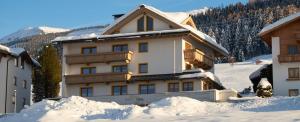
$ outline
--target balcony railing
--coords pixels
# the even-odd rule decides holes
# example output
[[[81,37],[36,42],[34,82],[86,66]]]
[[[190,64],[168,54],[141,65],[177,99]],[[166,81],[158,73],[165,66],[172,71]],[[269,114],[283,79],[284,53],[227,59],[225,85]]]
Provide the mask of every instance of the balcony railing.
[[[130,51],[126,52],[108,52],[104,53],[90,54],[82,54],[68,55],[64,56],[66,57],[66,63],[69,64],[80,64],[97,63],[102,63],[119,62],[124,62],[128,63],[130,62],[132,58],[132,54],[134,54]]]
[[[213,63],[213,58],[210,57],[206,55],[202,52],[200,50],[194,49],[188,49],[184,51],[184,55],[185,61],[193,64],[201,68],[205,69],[209,69],[213,67],[214,61]]]
[[[124,73],[101,73],[85,75],[81,74],[77,75],[67,75],[65,76],[65,80],[66,84],[78,84],[95,83],[104,83],[118,81],[128,81],[131,77],[132,73],[128,72]]]
[[[295,62],[300,62],[300,55],[299,54],[297,55],[278,55],[278,60],[280,63]]]

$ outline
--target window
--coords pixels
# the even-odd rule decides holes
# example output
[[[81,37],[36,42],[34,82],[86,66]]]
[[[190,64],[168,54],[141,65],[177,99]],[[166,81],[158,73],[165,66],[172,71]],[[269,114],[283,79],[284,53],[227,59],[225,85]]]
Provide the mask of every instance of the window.
[[[16,67],[18,67],[18,58],[15,58],[14,61]]]
[[[96,54],[97,52],[97,48],[95,47],[84,47],[86,48],[82,48],[82,54]]]
[[[147,31],[153,31],[153,18],[152,18],[148,16],[147,17],[147,21],[146,19],[147,25],[147,29],[146,27]]]
[[[209,90],[209,84],[205,82],[203,82],[203,90]]]
[[[289,45],[288,48],[288,54],[291,55],[299,54],[299,51],[297,46],[295,45]]]
[[[121,65],[117,66],[113,66],[112,68],[112,72],[120,72],[118,73],[124,72],[128,72],[128,66],[126,65]]]
[[[25,59],[23,58],[21,58],[21,68],[24,69],[25,68],[24,64],[25,66]]]
[[[22,104],[24,108],[26,104],[26,98],[23,98]]]
[[[139,43],[139,52],[148,52],[148,43]]]
[[[124,45],[113,45],[113,52],[127,52],[128,50],[128,45],[126,44],[122,44]]]
[[[288,68],[288,77],[292,79],[295,78],[299,78],[299,68]]]
[[[139,32],[144,31],[144,16],[142,17],[139,19],[138,18],[137,25],[137,31]]]
[[[299,90],[297,89],[289,89],[289,96],[298,96],[299,94]]]
[[[127,93],[127,86],[113,86],[112,88],[113,92],[112,90],[112,95],[126,95]]]
[[[193,82],[184,82],[182,88],[183,86],[182,90],[185,91],[193,91]]]
[[[96,74],[96,67],[84,67],[82,68],[81,69],[81,74],[87,75],[90,74]]]
[[[26,89],[27,89],[27,81],[25,79],[23,82],[23,88]]]
[[[148,73],[148,64],[146,63],[142,64],[139,64],[139,73]]]
[[[85,88],[81,88],[81,96],[84,97],[92,97],[93,93],[93,88],[92,87],[89,87]]]
[[[153,31],[154,29],[154,25],[153,27],[154,23],[153,18],[149,16],[143,16],[137,20],[137,30],[138,32],[145,31]]]
[[[146,85],[140,85],[139,89],[139,93],[142,94],[154,94],[155,92],[155,85],[153,84],[148,84]]]
[[[168,92],[179,92],[179,83],[169,83],[168,86]]]
[[[14,85],[17,86],[17,77],[14,77]]]

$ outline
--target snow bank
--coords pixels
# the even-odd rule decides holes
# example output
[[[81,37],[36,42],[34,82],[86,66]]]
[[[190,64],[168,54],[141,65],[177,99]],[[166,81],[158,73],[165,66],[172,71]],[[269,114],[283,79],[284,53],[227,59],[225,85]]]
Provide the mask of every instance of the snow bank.
[[[172,97],[170,98],[163,99],[157,102],[155,102],[149,105],[149,110],[148,110],[151,115],[155,115],[172,116],[184,116],[189,115],[187,116],[204,113],[206,110],[206,104],[203,102],[193,99],[185,97]]]

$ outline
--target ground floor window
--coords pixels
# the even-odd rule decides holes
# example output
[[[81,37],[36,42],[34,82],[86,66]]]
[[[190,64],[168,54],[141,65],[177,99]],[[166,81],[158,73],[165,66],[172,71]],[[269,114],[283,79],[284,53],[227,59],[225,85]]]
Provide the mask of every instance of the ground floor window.
[[[289,89],[289,96],[298,96],[299,94],[299,89]]]
[[[153,84],[146,84],[144,85],[140,85],[139,88],[139,93],[142,94],[154,94],[155,92],[155,85]]]
[[[203,82],[203,90],[209,90],[209,84],[205,82]]]
[[[123,86],[113,86],[112,89],[112,95],[126,95],[127,93],[127,86],[125,85]]]
[[[169,83],[168,86],[168,92],[179,92],[179,83]]]
[[[182,87],[183,87],[182,90],[185,91],[193,91],[193,82],[183,82]]]
[[[93,88],[91,87],[87,87],[85,88],[81,88],[81,96],[84,97],[92,97],[93,93]]]

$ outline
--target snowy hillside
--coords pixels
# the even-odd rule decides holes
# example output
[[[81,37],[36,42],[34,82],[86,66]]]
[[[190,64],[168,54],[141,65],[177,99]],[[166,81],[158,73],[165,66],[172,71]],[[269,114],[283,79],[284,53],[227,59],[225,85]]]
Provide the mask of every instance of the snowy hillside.
[[[204,121],[202,122],[211,121],[228,121],[233,122],[238,120],[243,122],[262,121],[278,121],[282,122],[289,121],[295,121],[300,120],[299,111],[300,113],[300,102],[300,97],[280,97],[266,98],[266,99],[254,97],[241,99],[237,98],[234,99],[235,102],[226,102],[220,103],[199,101],[194,99],[183,97],[176,97],[166,98],[153,103],[146,107],[142,107],[134,105],[120,105],[116,103],[99,102],[91,101],[81,97],[71,97],[57,102],[46,100],[35,104],[21,112],[21,113],[0,118],[0,121],[11,122],[18,122],[22,119],[22,122],[32,122],[36,121],[47,122],[69,122],[80,121],[115,122],[119,121],[126,122],[158,122],[156,121],[165,122],[195,122]]]
[[[261,67],[265,64],[269,64],[272,63],[272,59],[271,55],[263,55],[261,56],[255,57],[246,61],[242,62],[238,62],[233,65],[229,64],[230,63],[216,64],[215,67],[215,73],[219,78],[222,82],[223,85],[227,88],[231,88],[241,91],[245,88],[247,88],[250,86],[252,86],[252,84],[249,78],[250,74],[252,73]],[[262,61],[262,63],[257,65],[256,64],[255,62],[257,59],[261,61]]]
[[[47,34],[52,33],[56,33],[69,31],[69,29],[56,28],[52,27],[41,26],[39,27],[30,27],[19,30],[0,39],[0,43],[4,43],[12,41],[26,37],[37,35]]]

